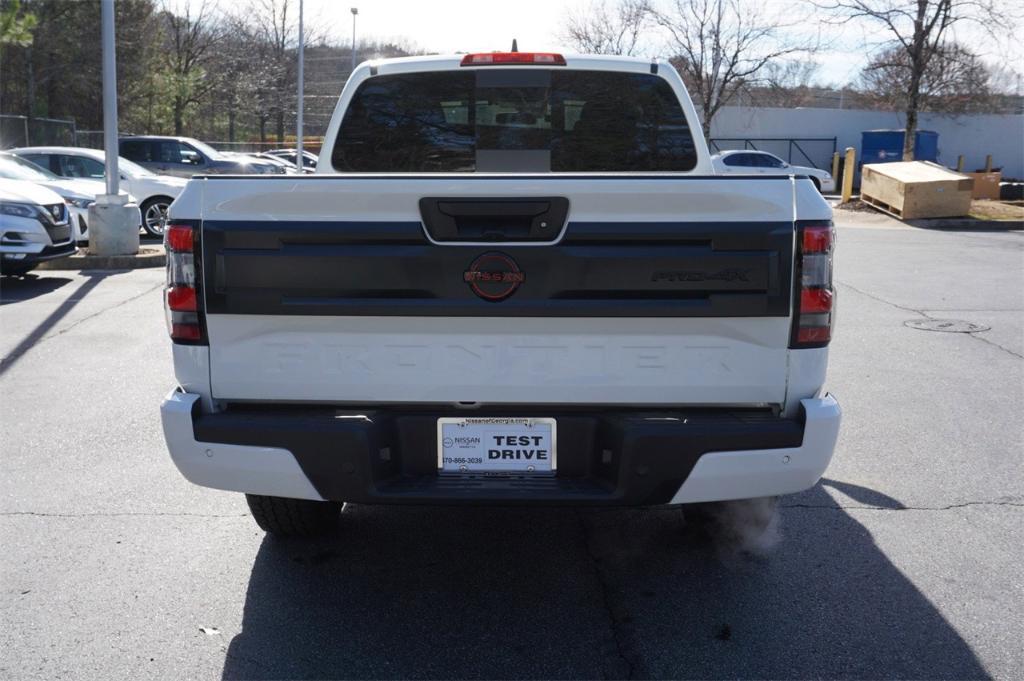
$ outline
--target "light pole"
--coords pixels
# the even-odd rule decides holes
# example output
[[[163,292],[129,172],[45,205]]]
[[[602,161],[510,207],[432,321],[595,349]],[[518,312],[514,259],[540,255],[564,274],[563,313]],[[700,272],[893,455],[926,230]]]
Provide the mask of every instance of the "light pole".
[[[112,0],[104,0],[101,6],[102,70],[102,85],[106,188],[108,195],[115,196],[119,193],[118,157],[119,153],[118,136],[118,122],[116,78],[115,8]]]
[[[352,7],[350,10],[353,16],[352,25],[352,44],[351,67],[352,72],[354,72],[356,65],[356,17],[358,14],[358,8]]]
[[[303,14],[304,4],[303,0],[299,0],[298,44],[297,103],[297,132],[296,147],[297,153],[296,162],[300,171],[304,169],[303,145],[304,80],[304,43]]]
[[[101,0],[102,83],[106,193],[98,196],[96,202],[89,207],[89,250],[92,255],[135,255],[139,249],[139,231],[141,217],[138,206],[129,202],[129,195],[119,193],[119,181],[118,156],[119,152],[116,69],[115,12],[114,0]]]

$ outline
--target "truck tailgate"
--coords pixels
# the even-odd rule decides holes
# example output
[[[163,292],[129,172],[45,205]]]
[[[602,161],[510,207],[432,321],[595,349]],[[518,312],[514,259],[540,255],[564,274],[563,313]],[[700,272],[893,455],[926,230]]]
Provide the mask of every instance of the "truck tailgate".
[[[702,404],[780,404],[785,398],[792,291],[794,181],[790,178],[639,176],[479,175],[449,176],[320,176],[301,178],[207,178],[192,182],[201,192],[203,286],[213,396],[223,400],[324,402],[362,404],[398,402]],[[497,214],[510,202],[553,198],[569,202],[565,223],[549,226],[550,236],[528,242],[519,226]],[[453,236],[425,219],[421,198],[453,214]]]

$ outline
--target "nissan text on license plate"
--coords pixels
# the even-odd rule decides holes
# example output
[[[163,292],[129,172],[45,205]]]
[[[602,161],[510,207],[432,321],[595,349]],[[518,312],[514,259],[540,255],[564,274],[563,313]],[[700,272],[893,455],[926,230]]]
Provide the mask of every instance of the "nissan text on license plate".
[[[522,474],[550,474],[556,471],[556,423],[554,418],[481,418],[439,418],[437,423],[438,441],[438,471],[444,473],[495,475]]]

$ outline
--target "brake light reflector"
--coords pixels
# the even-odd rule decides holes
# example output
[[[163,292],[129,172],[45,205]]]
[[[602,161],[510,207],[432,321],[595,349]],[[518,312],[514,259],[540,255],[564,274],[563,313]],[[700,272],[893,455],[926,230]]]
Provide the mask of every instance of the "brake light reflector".
[[[198,324],[177,324],[172,322],[170,330],[171,337],[175,340],[198,341],[202,341],[202,334]]]
[[[167,304],[170,310],[175,311],[188,311],[193,312],[197,310],[197,302],[196,291],[194,287],[184,286],[172,286],[167,289]]]
[[[825,325],[820,327],[800,327],[798,335],[798,342],[806,344],[826,344],[830,341],[831,329]]]
[[[801,348],[825,347],[830,341],[834,316],[834,290],[832,276],[834,241],[834,229],[831,223],[798,224],[796,264],[797,270],[795,280],[799,293],[796,298],[790,348]]]
[[[177,252],[187,252],[191,253],[193,248],[193,231],[191,226],[183,225],[168,225],[165,231],[166,249]]]
[[[832,291],[826,288],[813,288],[803,287],[801,291],[801,296],[800,311],[802,314],[811,313],[819,313],[830,312],[832,308]]]
[[[532,65],[565,66],[566,62],[562,54],[550,53],[518,52],[493,52],[489,53],[482,53],[468,54],[463,57],[460,66],[521,65]]]
[[[802,253],[806,254],[817,253],[828,253],[832,247],[833,227],[830,225],[811,225],[803,228],[802,235]]]
[[[195,344],[204,344],[203,316],[196,272],[196,265],[198,250],[197,230],[190,225],[173,224],[166,227],[165,234],[165,245],[167,253],[167,260],[165,298],[165,311],[170,338],[176,343]]]

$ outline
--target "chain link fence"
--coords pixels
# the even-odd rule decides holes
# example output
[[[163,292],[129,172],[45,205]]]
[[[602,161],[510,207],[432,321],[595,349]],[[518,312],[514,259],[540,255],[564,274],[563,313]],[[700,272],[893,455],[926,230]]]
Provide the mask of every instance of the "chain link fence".
[[[97,149],[103,149],[104,141],[103,130],[77,130],[78,146]]]
[[[827,170],[831,168],[832,156],[837,150],[837,137],[805,138],[769,138],[765,137],[735,138],[724,138],[714,137],[709,140],[711,154],[728,150],[756,150],[771,153],[794,165],[808,166]]]
[[[28,146],[76,146],[80,143],[74,120],[43,118],[30,118],[20,115],[0,114],[0,149]]]
[[[266,142],[250,141],[238,141],[234,142],[222,141],[204,141],[217,150],[244,153],[254,153],[283,148],[295,148],[297,139],[293,136],[287,136],[284,142],[270,141]],[[318,153],[323,141],[323,137],[304,136],[303,145],[306,151]]]

